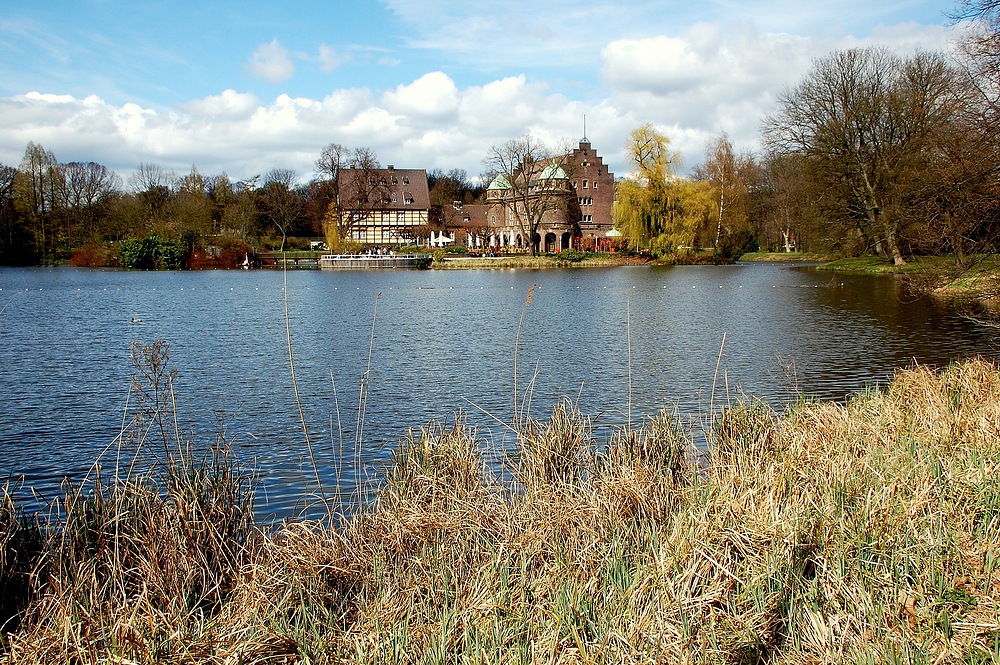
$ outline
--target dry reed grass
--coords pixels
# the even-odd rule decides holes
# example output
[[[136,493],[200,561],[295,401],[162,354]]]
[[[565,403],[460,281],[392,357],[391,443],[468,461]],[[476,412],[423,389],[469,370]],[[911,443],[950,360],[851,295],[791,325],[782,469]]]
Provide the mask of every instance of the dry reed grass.
[[[162,485],[143,479],[97,487],[86,497],[68,490],[61,518],[38,527],[49,536],[20,625],[5,635],[1,659],[5,662],[266,663],[1000,663],[1000,371],[988,361],[970,360],[938,372],[919,367],[901,372],[886,389],[860,393],[844,404],[799,402],[781,413],[753,400],[727,409],[708,431],[709,453],[700,463],[690,429],[667,411],[599,447],[586,417],[565,401],[544,421],[525,418],[509,471],[516,482],[504,485],[482,462],[482,440],[461,419],[407,434],[374,502],[342,525],[292,521],[265,535],[243,518],[238,468],[213,459],[205,469],[187,462]]]

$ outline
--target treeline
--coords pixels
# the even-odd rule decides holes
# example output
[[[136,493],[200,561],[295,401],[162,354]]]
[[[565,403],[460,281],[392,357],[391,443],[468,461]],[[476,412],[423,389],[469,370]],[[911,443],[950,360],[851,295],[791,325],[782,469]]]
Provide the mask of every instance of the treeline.
[[[922,51],[906,58],[876,47],[839,51],[816,61],[803,79],[780,95],[777,108],[764,122],[762,155],[737,154],[725,133],[709,144],[703,165],[688,179],[674,174],[677,158],[667,137],[648,124],[634,130],[625,147],[637,170],[619,185],[616,224],[634,247],[647,249],[656,255],[678,255],[707,247],[728,257],[751,249],[828,251],[847,256],[879,253],[899,264],[917,254],[953,254],[961,265],[970,254],[997,252],[1000,209],[1000,2],[978,0],[961,5],[961,17],[978,19],[978,30],[956,45],[957,56]]]
[[[104,165],[92,162],[61,163],[51,151],[31,141],[18,167],[0,164],[0,264],[13,265],[66,262],[87,266],[119,266],[129,268],[233,267],[255,250],[308,249],[310,239],[324,237],[335,209],[336,179],[323,171],[307,184],[300,184],[295,170],[275,168],[264,175],[233,182],[226,174],[204,175],[195,166],[186,175],[177,175],[154,164],[142,163],[125,181]],[[433,202],[473,200],[479,194],[462,169],[447,172],[433,171],[428,174]],[[356,149],[354,155],[364,155],[369,168],[380,168],[376,156],[369,149]]]

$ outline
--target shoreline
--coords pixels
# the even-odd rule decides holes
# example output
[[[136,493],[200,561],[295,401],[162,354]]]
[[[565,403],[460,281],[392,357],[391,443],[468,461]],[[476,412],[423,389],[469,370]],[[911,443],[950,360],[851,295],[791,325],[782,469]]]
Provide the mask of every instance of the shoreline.
[[[895,275],[907,279],[918,292],[977,301],[984,304],[995,304],[1000,294],[1000,258],[996,255],[978,255],[966,257],[966,266],[959,266],[954,256],[920,256],[911,258],[906,264],[896,266],[889,260],[878,257],[863,257],[840,259],[817,266],[816,270],[861,274]]]
[[[617,254],[603,254],[582,255],[574,254],[569,258],[561,259],[559,254],[525,255],[507,255],[488,257],[446,256],[443,261],[436,260],[430,265],[430,270],[491,269],[540,269],[563,268],[597,268],[636,265],[648,265],[653,262],[646,257]]]

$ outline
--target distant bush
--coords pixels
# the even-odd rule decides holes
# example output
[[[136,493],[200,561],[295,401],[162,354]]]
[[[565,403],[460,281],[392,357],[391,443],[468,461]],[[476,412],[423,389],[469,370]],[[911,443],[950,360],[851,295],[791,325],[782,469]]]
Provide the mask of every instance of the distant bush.
[[[406,245],[400,247],[397,249],[398,253],[413,254],[428,254],[432,253],[432,248],[426,246],[414,245]]]
[[[118,253],[120,264],[123,268],[142,270],[153,270],[162,269],[171,270],[183,268],[186,262],[187,252],[182,244],[161,238],[155,234],[151,234],[141,239],[132,238],[126,239],[120,243]]]
[[[77,267],[103,267],[114,266],[118,264],[118,260],[114,250],[111,246],[105,243],[92,242],[86,244],[80,248],[72,252],[69,259],[70,265]]]

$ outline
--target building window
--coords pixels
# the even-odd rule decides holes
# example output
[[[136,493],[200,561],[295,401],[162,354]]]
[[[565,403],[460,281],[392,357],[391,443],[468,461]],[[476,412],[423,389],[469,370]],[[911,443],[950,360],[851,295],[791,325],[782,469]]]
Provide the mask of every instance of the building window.
[[[401,224],[405,222],[405,213],[401,211],[396,213],[396,223]]]
[[[406,176],[404,176],[402,180],[404,185],[408,185],[409,183],[409,178]]]
[[[598,181],[596,180],[594,181],[593,182],[593,189],[597,189],[598,187]]]
[[[588,182],[587,180],[583,180],[583,189],[587,189],[588,187]]]

